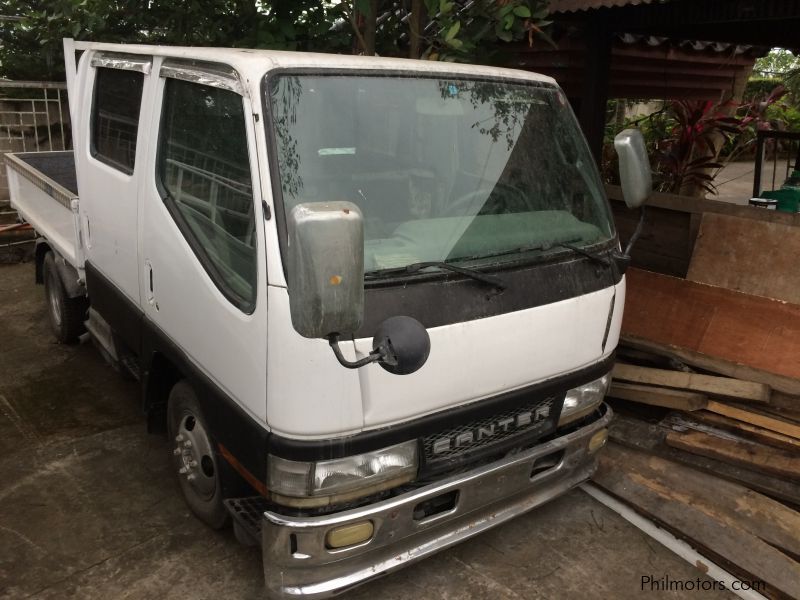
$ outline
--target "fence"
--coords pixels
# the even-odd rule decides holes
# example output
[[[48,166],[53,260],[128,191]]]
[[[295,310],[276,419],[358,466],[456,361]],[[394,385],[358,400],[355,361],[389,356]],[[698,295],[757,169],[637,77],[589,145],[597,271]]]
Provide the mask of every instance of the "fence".
[[[26,82],[0,81],[0,153],[17,152],[64,150],[71,148],[71,131],[65,82]],[[0,164],[0,204],[8,200],[8,186],[4,165]]]
[[[765,156],[765,148],[768,144],[772,145],[772,172],[770,190],[776,190],[790,174],[792,170],[800,170],[800,132],[763,130],[758,132],[755,169],[754,178],[753,197],[757,198],[766,187],[763,183],[762,173],[764,169],[764,162],[769,159]],[[785,166],[785,172],[781,173],[783,166]]]

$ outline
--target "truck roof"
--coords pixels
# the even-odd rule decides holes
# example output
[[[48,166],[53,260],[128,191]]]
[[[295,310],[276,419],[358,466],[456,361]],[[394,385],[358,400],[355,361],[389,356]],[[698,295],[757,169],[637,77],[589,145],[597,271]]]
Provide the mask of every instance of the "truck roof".
[[[437,74],[495,77],[539,81],[555,84],[555,80],[547,76],[527,71],[495,67],[437,61],[415,60],[400,58],[371,57],[348,55],[238,48],[192,47],[81,42],[74,42],[75,50],[93,50],[220,62],[235,68],[242,75],[248,78],[259,79],[269,70],[280,68],[310,68],[369,69],[389,71],[409,71]]]

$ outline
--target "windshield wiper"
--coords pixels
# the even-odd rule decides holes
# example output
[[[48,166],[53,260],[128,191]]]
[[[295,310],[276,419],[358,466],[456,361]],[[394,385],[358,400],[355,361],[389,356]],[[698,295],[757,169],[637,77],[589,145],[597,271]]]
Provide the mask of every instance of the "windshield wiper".
[[[568,243],[557,243],[552,246],[565,248],[588,258],[607,267],[611,267],[612,263],[608,258]]]
[[[482,283],[492,286],[500,290],[506,289],[506,284],[499,278],[495,276],[487,274],[477,270],[457,266],[448,262],[434,261],[412,263],[403,267],[382,269],[365,273],[366,276],[375,276],[397,274],[413,274],[417,273],[423,269],[435,267],[444,270],[446,270],[460,274]]]

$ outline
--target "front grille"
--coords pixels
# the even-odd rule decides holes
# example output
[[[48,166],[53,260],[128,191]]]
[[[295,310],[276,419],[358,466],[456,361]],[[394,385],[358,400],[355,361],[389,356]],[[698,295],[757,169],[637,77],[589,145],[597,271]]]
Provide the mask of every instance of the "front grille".
[[[423,438],[423,447],[425,464],[430,467],[456,463],[482,456],[517,440],[532,441],[555,430],[562,401],[560,397],[552,396],[542,400],[538,399],[519,407],[495,414],[490,417],[469,422]]]

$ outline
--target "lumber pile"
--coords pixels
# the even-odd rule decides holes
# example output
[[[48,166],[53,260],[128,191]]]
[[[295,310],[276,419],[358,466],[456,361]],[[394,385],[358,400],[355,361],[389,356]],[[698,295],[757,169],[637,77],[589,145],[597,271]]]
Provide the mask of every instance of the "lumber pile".
[[[800,513],[759,493],[737,484],[714,478],[678,463],[612,443],[600,456],[595,481],[608,492],[633,505],[635,509],[692,546],[701,553],[743,582],[764,582],[760,593],[771,598],[796,598],[800,587]]]
[[[648,517],[742,580],[761,580],[769,587],[758,591],[771,598],[800,598],[800,295],[800,272],[795,265],[800,242],[799,224],[759,213],[721,214],[714,210],[701,213],[685,279],[632,268],[627,270],[627,290],[618,357],[608,398],[618,415],[611,426],[609,450],[601,458],[595,482],[640,513]]]
[[[800,420],[800,398],[774,391],[766,383],[704,372],[677,361],[671,352],[660,354],[622,346],[608,396],[618,415],[611,425],[609,450],[601,456],[596,483],[669,531],[742,580],[758,580],[766,583],[768,598],[797,597],[800,586]]]
[[[749,471],[757,471],[761,476],[800,483],[800,415],[791,406],[800,407],[800,400],[781,395],[781,408],[771,404],[773,392],[766,384],[705,373],[687,372],[689,368],[684,365],[679,370],[638,365],[620,361],[615,367],[609,397],[638,405],[670,410],[657,424],[663,435],[637,433],[634,426],[621,419],[623,427],[617,430],[617,437],[626,437],[622,430],[630,434],[622,443],[653,451],[653,445],[647,448],[633,442],[647,436],[670,448]],[[776,494],[783,499],[800,507],[800,496]],[[748,478],[741,476],[732,479],[747,485]],[[621,348],[620,353],[624,359],[626,350]],[[640,351],[636,356],[643,359]]]

